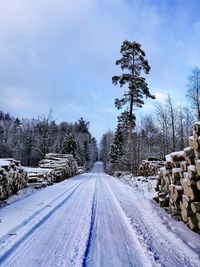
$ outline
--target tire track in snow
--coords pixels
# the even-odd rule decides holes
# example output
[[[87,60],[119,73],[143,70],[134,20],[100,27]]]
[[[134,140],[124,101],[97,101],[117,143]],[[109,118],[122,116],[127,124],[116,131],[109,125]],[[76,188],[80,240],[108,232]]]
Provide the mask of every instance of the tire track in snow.
[[[84,254],[82,266],[85,267],[87,266],[87,262],[88,258],[91,245],[93,232],[94,230],[94,225],[96,214],[96,207],[97,203],[95,202],[97,202],[96,197],[96,183],[95,181],[95,186],[93,198],[91,212],[91,220],[89,232],[87,243],[86,242],[86,247],[85,254]]]
[[[122,266],[126,267],[135,266],[139,267],[142,266],[152,266],[150,257],[143,252],[143,248],[137,238],[126,216],[109,186],[105,180],[105,174],[103,173],[98,176],[93,205],[92,220],[88,242],[82,267],[99,266]]]
[[[71,197],[81,184],[85,182],[84,180],[81,180],[81,182],[71,187],[66,191],[49,203],[49,204],[37,211],[30,217],[24,222],[19,225],[11,231],[12,233],[18,231],[20,232],[15,235],[14,236],[14,241],[12,238],[13,236],[8,237],[7,240],[3,241],[6,244],[0,250],[0,264],[2,264],[6,259],[8,257],[12,254],[17,247],[21,244],[33,233],[52,216],[56,211],[58,209],[65,204],[70,197]],[[56,204],[55,205],[52,209],[51,206],[52,204]],[[57,203],[56,202],[61,199],[61,201]],[[6,241],[10,241],[7,245]],[[61,198],[65,195],[64,199]],[[67,192],[67,196],[65,196],[66,194]]]

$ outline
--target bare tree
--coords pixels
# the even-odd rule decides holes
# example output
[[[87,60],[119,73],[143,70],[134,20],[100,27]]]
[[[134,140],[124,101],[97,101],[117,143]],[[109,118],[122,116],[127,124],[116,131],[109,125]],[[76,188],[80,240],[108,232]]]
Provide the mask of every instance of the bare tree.
[[[167,107],[160,103],[157,103],[156,108],[156,115],[159,128],[161,135],[161,142],[163,154],[164,157],[167,153],[169,153],[170,148],[169,147],[169,131],[168,116],[166,108]]]
[[[196,67],[192,70],[192,74],[189,76],[188,80],[189,80],[187,92],[186,96],[190,99],[192,107],[193,108],[196,110],[196,114],[197,120],[199,120],[200,122],[200,68]]]
[[[170,140],[171,138],[172,147],[172,151],[175,151],[176,147],[176,122],[177,124],[176,117],[176,110],[173,103],[170,95],[168,95],[166,100],[167,110],[169,112],[167,112],[169,120],[169,122],[171,133]]]

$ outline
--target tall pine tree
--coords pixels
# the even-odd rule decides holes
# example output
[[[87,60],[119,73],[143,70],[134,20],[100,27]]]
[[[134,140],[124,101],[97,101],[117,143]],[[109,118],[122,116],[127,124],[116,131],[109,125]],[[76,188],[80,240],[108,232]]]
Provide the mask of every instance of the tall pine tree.
[[[122,58],[116,61],[116,65],[120,65],[122,71],[126,70],[127,72],[119,76],[113,76],[112,79],[113,84],[115,85],[119,84],[121,87],[126,84],[128,85],[128,90],[125,91],[123,97],[120,99],[117,98],[115,101],[115,104],[118,109],[120,109],[124,106],[128,105],[127,114],[128,115],[129,127],[128,139],[130,143],[131,141],[132,133],[134,126],[135,117],[133,111],[133,107],[137,107],[141,108],[143,106],[144,102],[143,98],[145,97],[155,99],[155,96],[152,95],[149,90],[148,85],[145,80],[141,75],[142,70],[146,74],[148,74],[150,70],[150,67],[145,57],[145,52],[141,49],[141,45],[138,43],[125,40],[122,45],[120,51],[122,55]]]

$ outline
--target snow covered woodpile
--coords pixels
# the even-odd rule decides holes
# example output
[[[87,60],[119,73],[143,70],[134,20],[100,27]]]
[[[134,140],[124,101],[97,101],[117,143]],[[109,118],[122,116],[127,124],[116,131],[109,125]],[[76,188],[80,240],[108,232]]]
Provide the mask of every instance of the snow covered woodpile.
[[[164,166],[164,161],[160,160],[161,159],[151,158],[146,159],[148,160],[143,160],[141,166],[140,164],[138,174],[142,176],[149,176],[156,175],[160,167]]]
[[[7,159],[0,159],[0,201],[4,201],[6,199],[10,196],[14,194],[19,190],[27,186],[27,172],[21,167],[20,162],[14,159],[10,158],[9,159],[5,158]]]
[[[189,146],[182,151],[172,153],[166,156],[165,166],[160,169],[157,176],[157,185],[156,189],[158,192],[157,202],[163,207],[176,219],[184,221],[193,231],[200,232],[200,123],[195,123],[194,129],[193,136],[189,137]]]
[[[52,172],[54,181],[58,182],[77,174],[78,170],[77,162],[76,161],[73,156],[69,154],[64,154],[50,153],[45,155],[45,159],[41,160],[39,164],[40,168],[44,168],[51,169],[54,171]]]
[[[27,173],[27,186],[31,186],[35,188],[39,188],[44,187],[48,185],[52,185],[55,180],[55,178],[53,174],[53,170],[51,169],[39,168],[27,167],[23,167]]]

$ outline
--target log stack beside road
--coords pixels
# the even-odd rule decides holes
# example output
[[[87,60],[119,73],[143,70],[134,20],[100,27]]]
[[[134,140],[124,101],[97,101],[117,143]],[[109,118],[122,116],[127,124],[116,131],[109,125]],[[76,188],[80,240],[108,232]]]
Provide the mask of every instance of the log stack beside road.
[[[40,168],[45,168],[54,170],[53,171],[53,180],[56,182],[58,182],[77,174],[78,170],[78,166],[76,161],[72,155],[68,154],[61,154],[53,153],[49,153],[45,155],[45,159],[41,160],[39,164]]]
[[[21,167],[20,162],[11,158],[9,159],[0,159],[0,202],[3,201],[13,194],[17,193],[17,191],[27,186],[27,172]]]
[[[192,231],[200,232],[200,123],[195,123],[194,129],[193,136],[189,137],[189,146],[182,151],[174,152],[166,156],[165,166],[161,168],[158,172],[157,179],[157,185],[156,189],[158,193],[157,201],[161,207],[165,208],[176,220],[181,220],[187,224]]]
[[[164,161],[160,159],[154,158],[148,158],[147,160],[143,160],[141,166],[140,164],[138,174],[142,176],[149,176],[156,175],[158,171],[160,168],[160,167],[164,166]]]
[[[5,201],[9,197],[18,192],[18,190],[22,189],[28,186],[32,186],[36,188],[44,187],[52,184],[55,182],[59,182],[75,175],[83,172],[83,168],[78,168],[77,163],[73,156],[68,154],[62,154],[50,153],[45,155],[45,159],[41,160],[39,164],[39,168],[22,167],[19,161],[12,159],[0,159],[0,202]]]

